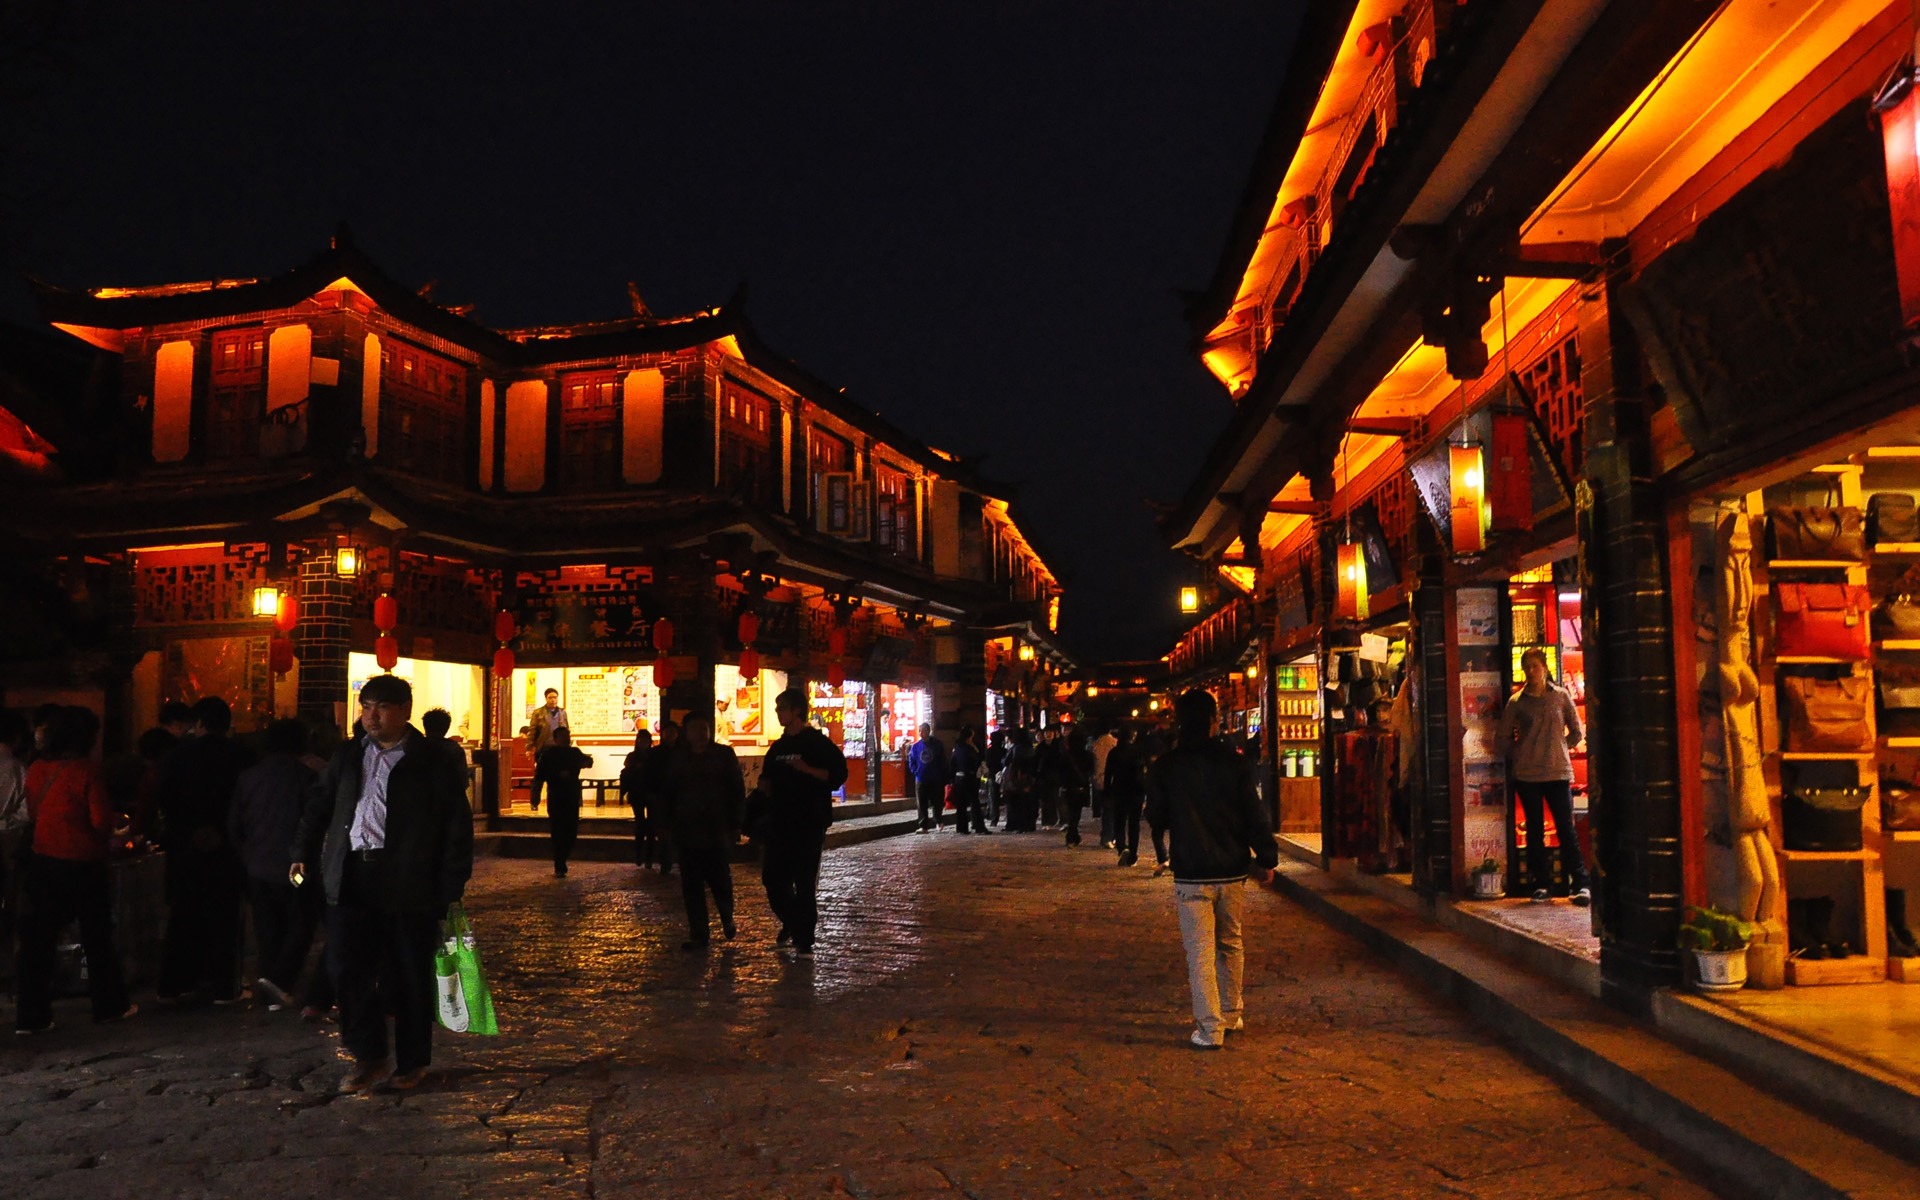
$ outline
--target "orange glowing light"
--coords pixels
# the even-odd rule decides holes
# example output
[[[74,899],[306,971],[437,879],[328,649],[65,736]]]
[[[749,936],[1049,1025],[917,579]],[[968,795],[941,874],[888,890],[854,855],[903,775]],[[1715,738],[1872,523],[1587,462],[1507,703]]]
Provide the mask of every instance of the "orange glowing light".
[[[1032,661],[1035,656],[1035,651],[1033,646],[1028,644],[1021,644],[1018,649],[1017,654],[1019,661]]]
[[[1365,620],[1370,614],[1367,572],[1362,546],[1350,543],[1338,546],[1336,558],[1337,583],[1336,602],[1336,617],[1347,620]]]
[[[252,592],[252,615],[259,618],[273,618],[278,615],[280,604],[280,593],[278,588],[272,585],[261,585],[254,588]]]
[[[1452,548],[1455,555],[1480,554],[1486,547],[1486,534],[1490,516],[1486,502],[1484,457],[1482,449],[1476,445],[1449,447],[1450,483],[1450,515]]]
[[[1187,614],[1197,613],[1199,606],[1199,591],[1197,587],[1191,586],[1185,586],[1180,589],[1179,596],[1179,604],[1181,612]]]

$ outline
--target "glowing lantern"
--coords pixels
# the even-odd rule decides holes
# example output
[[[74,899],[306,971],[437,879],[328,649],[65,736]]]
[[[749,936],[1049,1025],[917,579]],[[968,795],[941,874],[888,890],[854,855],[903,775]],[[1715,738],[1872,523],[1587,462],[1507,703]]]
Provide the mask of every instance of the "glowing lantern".
[[[398,619],[398,609],[397,602],[390,594],[382,593],[375,601],[373,607],[373,621],[376,629],[382,633],[389,633],[397,627]]]
[[[1530,531],[1533,527],[1532,465],[1528,435],[1528,417],[1513,413],[1495,413],[1492,418],[1491,457],[1489,464],[1489,504],[1492,529],[1498,531]]]
[[[1337,547],[1336,567],[1337,583],[1335,613],[1336,619],[1353,620],[1365,620],[1370,614],[1367,572],[1363,549],[1360,545],[1348,543]]]
[[[1097,686],[1092,684],[1088,684],[1085,689],[1085,693],[1088,698],[1094,698],[1098,696],[1099,690]]]
[[[847,632],[845,628],[837,625],[829,629],[827,645],[829,654],[835,657],[844,656],[847,650]]]
[[[653,669],[655,687],[663,691],[671,688],[675,681],[675,673],[671,659],[663,656],[656,660]]]
[[[1254,680],[1258,678],[1260,667],[1257,661],[1249,664],[1245,672],[1245,677],[1249,680]]]
[[[337,546],[334,555],[334,566],[336,577],[344,579],[358,578],[365,554],[360,548],[350,545]]]
[[[288,633],[297,625],[299,608],[297,597],[291,593],[281,593],[278,597],[277,609],[274,615],[274,623],[276,630],[282,634]]]
[[[1035,650],[1033,646],[1029,644],[1022,644],[1018,647],[1017,656],[1020,661],[1027,662],[1033,661],[1035,657]]]
[[[269,644],[269,660],[270,668],[275,675],[285,675],[293,669],[295,659],[292,641],[284,637],[273,637]]]
[[[383,671],[390,671],[397,665],[399,654],[397,640],[389,634],[383,633],[376,638],[375,647],[375,655],[376,661]]]
[[[672,622],[663,616],[654,623],[652,631],[652,643],[655,650],[663,654],[672,649],[674,638],[674,630]]]
[[[828,685],[837,688],[844,686],[846,677],[843,665],[839,661],[828,663],[826,678]]]
[[[746,647],[741,653],[739,659],[739,671],[742,676],[749,679],[757,678],[760,671],[760,663],[757,651],[751,647]]]
[[[252,590],[251,607],[253,616],[261,618],[274,618],[278,615],[280,594],[278,588],[272,585],[260,585]]]
[[[1450,515],[1452,550],[1455,555],[1473,555],[1485,551],[1488,515],[1486,511],[1484,456],[1479,445],[1456,445],[1449,447]]]
[[[502,646],[494,653],[492,668],[493,674],[498,678],[504,679],[510,677],[514,669],[516,660],[514,653],[510,648]]]
[[[739,639],[743,646],[751,646],[756,639],[759,627],[759,617],[751,611],[743,611],[739,616],[737,626]]]
[[[1914,71],[1905,64],[1893,74],[1873,103],[1880,118],[1893,237],[1894,263],[1903,316],[1909,328],[1920,323],[1920,89],[1914,88]]]
[[[1199,606],[1199,591],[1197,587],[1191,586],[1185,586],[1180,589],[1179,596],[1180,612],[1188,614],[1197,613]]]
[[[496,616],[494,630],[494,634],[497,641],[504,642],[512,641],[517,634],[517,624],[514,616],[510,611],[502,610]]]

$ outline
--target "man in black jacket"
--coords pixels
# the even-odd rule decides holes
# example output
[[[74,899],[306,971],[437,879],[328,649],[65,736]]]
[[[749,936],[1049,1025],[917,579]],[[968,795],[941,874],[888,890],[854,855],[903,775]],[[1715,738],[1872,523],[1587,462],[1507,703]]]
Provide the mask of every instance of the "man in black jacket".
[[[230,737],[231,708],[223,698],[203,696],[193,707],[195,736],[179,743],[164,761],[157,787],[157,803],[165,822],[165,880],[168,914],[157,993],[162,1002],[183,1001],[206,992],[217,1005],[237,1001],[245,872],[228,831],[228,816],[239,777],[253,762],[253,754]]]
[[[805,690],[792,687],[775,698],[775,714],[784,734],[769,747],[757,791],[765,793],[767,810],[762,876],[770,906],[782,926],[777,942],[791,941],[794,957],[812,957],[818,918],[816,888],[825,835],[832,822],[833,794],[848,779],[844,755],[823,732],[808,725],[809,701]]]
[[[407,681],[385,674],[368,680],[359,693],[364,736],[341,747],[309,791],[292,850],[291,878],[304,877],[307,863],[320,863],[328,905],[329,956],[341,1015],[341,1038],[356,1064],[341,1090],[362,1092],[389,1078],[399,1091],[418,1087],[429,1065],[436,1008],[435,954],[446,909],[461,898],[472,869],[472,821],[461,778],[410,723],[412,692]],[[388,1064],[387,1011],[393,1013],[395,1063]]]
[[[1244,958],[1241,925],[1245,881],[1254,865],[1262,882],[1269,881],[1278,862],[1278,850],[1247,759],[1213,736],[1218,707],[1210,694],[1196,689],[1182,694],[1176,702],[1179,745],[1154,763],[1149,773],[1146,814],[1155,832],[1171,829],[1176,901],[1188,962],[1195,1027],[1188,1040],[1195,1049],[1220,1049],[1228,1032],[1243,1029],[1242,981]]]

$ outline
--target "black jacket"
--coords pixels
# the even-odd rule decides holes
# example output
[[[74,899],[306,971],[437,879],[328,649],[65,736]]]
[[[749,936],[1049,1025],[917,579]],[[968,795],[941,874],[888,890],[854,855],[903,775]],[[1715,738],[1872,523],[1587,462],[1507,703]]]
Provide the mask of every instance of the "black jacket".
[[[409,728],[403,756],[388,775],[385,843],[370,909],[395,913],[442,913],[462,896],[472,871],[473,849],[472,817],[461,780],[444,752],[436,749],[416,730]],[[338,905],[353,819],[361,790],[365,737],[345,743],[310,787],[291,851],[292,858],[309,866],[320,863],[328,903]]]
[[[582,802],[581,771],[592,765],[592,757],[574,747],[549,744],[538,753],[530,794],[530,805],[537,808],[544,792],[548,801],[549,812],[556,805],[579,808]]]
[[[205,887],[241,887],[245,878],[239,855],[230,838],[228,818],[239,777],[255,761],[252,752],[225,733],[182,740],[168,755],[160,772],[155,798],[165,823],[166,885],[170,900]]]
[[[1252,767],[1244,758],[1222,742],[1210,739],[1191,746],[1184,743],[1155,762],[1148,774],[1146,815],[1153,829],[1172,831],[1171,863],[1177,883],[1224,883],[1245,880],[1254,861],[1267,870],[1278,865],[1278,850],[1268,818],[1257,795]]]
[[[785,733],[768,748],[759,785],[769,796],[765,833],[773,842],[791,843],[821,840],[832,822],[833,792],[845,784],[848,773],[844,755],[823,732],[810,726],[797,733]],[[826,768],[827,780],[818,780],[793,768],[785,760],[795,758],[809,766]]]
[[[745,800],[744,780],[736,753],[730,746],[712,742],[699,753],[688,747],[674,756],[668,771],[668,788],[660,804],[675,846],[699,849],[723,849],[733,846],[738,840]]]

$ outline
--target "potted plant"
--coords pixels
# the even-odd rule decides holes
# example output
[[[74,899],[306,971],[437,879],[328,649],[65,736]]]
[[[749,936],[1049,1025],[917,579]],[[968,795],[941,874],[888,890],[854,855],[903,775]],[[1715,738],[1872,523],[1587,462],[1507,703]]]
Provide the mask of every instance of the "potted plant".
[[[1691,951],[1695,964],[1695,985],[1699,990],[1714,992],[1739,990],[1745,986],[1747,978],[1746,950],[1753,933],[1753,926],[1735,914],[1711,906],[1704,908],[1689,908],[1679,932],[1678,943],[1683,950]]]
[[[1489,856],[1471,872],[1473,888],[1473,897],[1477,899],[1495,899],[1503,897],[1505,893],[1504,869],[1493,857]]]

